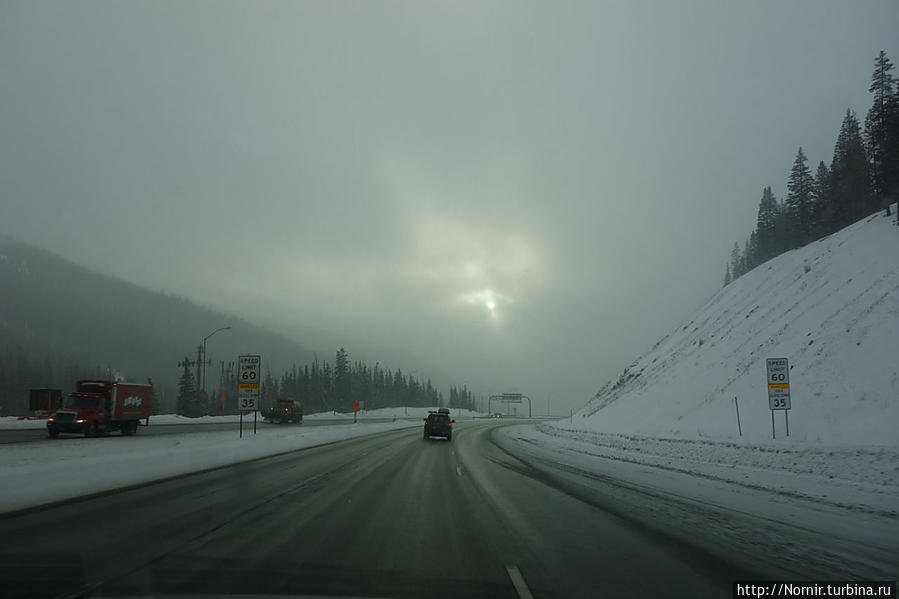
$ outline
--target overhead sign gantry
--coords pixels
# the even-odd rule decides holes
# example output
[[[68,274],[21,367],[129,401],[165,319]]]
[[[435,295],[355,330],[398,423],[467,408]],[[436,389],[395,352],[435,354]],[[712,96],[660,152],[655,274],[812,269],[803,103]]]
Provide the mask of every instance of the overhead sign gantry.
[[[504,393],[490,396],[488,402],[488,412],[491,412],[491,402],[495,400],[506,404],[515,403],[520,403],[525,399],[528,401],[529,409],[528,419],[532,417],[531,399],[527,396],[516,392],[511,392],[509,393]]]

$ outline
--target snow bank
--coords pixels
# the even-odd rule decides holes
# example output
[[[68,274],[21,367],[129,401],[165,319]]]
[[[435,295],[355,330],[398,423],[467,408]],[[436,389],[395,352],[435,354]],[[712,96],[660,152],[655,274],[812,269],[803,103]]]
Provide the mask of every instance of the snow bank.
[[[895,519],[899,505],[899,449],[882,447],[830,448],[816,446],[804,447],[779,447],[749,442],[732,442],[657,438],[562,429],[557,424],[553,426],[545,424],[532,428],[513,428],[508,434],[550,451],[565,455],[565,463],[574,464],[586,458],[600,458],[590,470],[600,472],[610,460],[655,468],[733,484],[746,489],[766,491],[786,497],[800,499],[861,512],[867,512]]]
[[[785,436],[784,412],[776,412],[777,444],[899,447],[899,374],[899,230],[880,212],[826,238],[773,259],[725,287],[623,372],[619,379],[604,386],[567,428],[592,432],[632,434],[679,439],[739,439],[734,397],[738,398],[743,440],[772,443],[772,422],[767,399],[766,358],[785,357],[790,360],[792,409],[789,413],[790,437]]]
[[[424,418],[428,416],[429,411],[436,411],[438,407],[423,408],[415,407],[391,407],[372,410],[361,410],[358,415],[359,419],[404,418]],[[339,418],[353,419],[353,413],[327,412],[305,415],[304,419],[317,420],[321,419],[325,420]],[[466,410],[451,409],[450,413],[453,418],[480,418],[487,417],[487,414]]]
[[[501,447],[552,478],[553,483],[623,515],[637,519],[642,525],[752,568],[764,563],[786,579],[854,579],[895,580],[899,550],[899,476],[899,450],[885,447],[837,450],[816,445],[779,447],[766,443],[671,439],[570,430],[543,424],[501,428],[494,437]]]
[[[239,415],[211,416],[205,416],[193,418],[172,414],[150,416],[150,425],[200,424],[213,423],[239,423]],[[358,420],[393,418],[425,418],[429,410],[434,410],[438,408],[398,407],[393,407],[374,410],[365,410],[359,411]],[[26,419],[20,420],[16,417],[0,417],[0,430],[46,429],[46,419]],[[320,412],[322,413],[304,414],[304,420],[315,420],[353,419],[353,413]],[[488,415],[468,410],[458,410],[452,409],[451,413],[454,418],[477,418],[486,417]],[[244,415],[244,422],[252,422],[252,415]],[[262,420],[262,415],[258,414],[258,420]]]
[[[238,430],[219,432],[149,436],[89,438],[68,437],[57,440],[5,445],[0,455],[0,509],[1,513],[148,482],[353,437],[417,426],[418,422],[398,420],[393,422],[307,427],[260,427],[257,435],[245,424],[243,438],[238,438]]]

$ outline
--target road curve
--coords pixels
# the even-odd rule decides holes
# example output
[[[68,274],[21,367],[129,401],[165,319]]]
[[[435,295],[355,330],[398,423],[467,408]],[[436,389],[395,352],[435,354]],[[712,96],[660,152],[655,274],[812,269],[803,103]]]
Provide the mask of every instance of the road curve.
[[[502,422],[459,422],[452,442],[422,439],[419,429],[397,431],[334,443],[54,508],[0,520],[0,574],[5,596],[52,596],[85,590],[98,596],[188,594],[266,594],[413,597],[624,597],[730,597],[731,580],[739,576],[708,555],[700,554],[555,489],[529,474],[529,468],[491,443],[491,431]]]

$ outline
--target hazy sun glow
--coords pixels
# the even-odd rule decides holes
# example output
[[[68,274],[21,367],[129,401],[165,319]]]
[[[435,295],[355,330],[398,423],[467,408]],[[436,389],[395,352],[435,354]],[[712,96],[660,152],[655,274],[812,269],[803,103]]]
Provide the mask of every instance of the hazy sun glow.
[[[491,320],[498,323],[504,307],[513,303],[511,299],[488,288],[477,291],[473,291],[456,296],[465,304],[484,309]]]

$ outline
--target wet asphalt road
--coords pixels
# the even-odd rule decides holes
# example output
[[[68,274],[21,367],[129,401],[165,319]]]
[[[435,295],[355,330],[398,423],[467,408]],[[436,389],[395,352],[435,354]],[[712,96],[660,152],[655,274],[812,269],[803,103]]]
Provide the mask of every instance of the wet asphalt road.
[[[239,426],[239,422],[227,423],[216,422],[210,423],[182,424],[154,424],[151,416],[150,426],[140,426],[137,435],[165,435],[189,433],[224,431],[232,430],[237,431]],[[32,429],[0,429],[0,444],[22,443],[48,440],[46,428],[36,428]],[[301,425],[289,424],[269,424],[260,418],[257,422],[257,427],[286,426],[314,426],[352,424],[352,419],[345,418],[337,419],[306,419]],[[243,423],[244,431],[248,430],[252,431],[253,425],[252,417],[246,417]],[[387,422],[393,418],[366,418],[365,422]],[[108,433],[112,436],[120,436],[120,431]],[[62,438],[73,436],[64,434]]]
[[[0,576],[5,596],[51,596],[85,590],[91,596],[198,594],[246,594],[417,597],[730,597],[732,579],[744,576],[716,560],[560,491],[492,442],[492,431],[503,422],[467,421],[458,423],[453,441],[423,440],[418,427],[339,442],[0,520]]]

